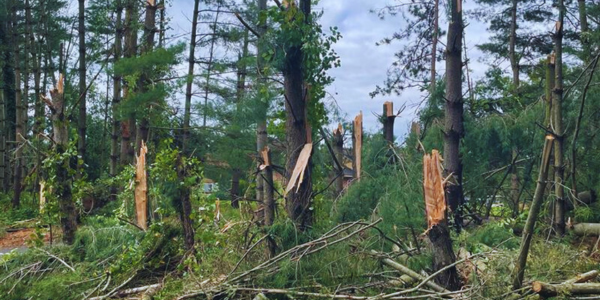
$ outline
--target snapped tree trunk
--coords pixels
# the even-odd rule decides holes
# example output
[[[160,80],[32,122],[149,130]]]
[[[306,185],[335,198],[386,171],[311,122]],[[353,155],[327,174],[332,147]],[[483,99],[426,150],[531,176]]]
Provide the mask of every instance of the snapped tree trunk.
[[[283,70],[285,94],[286,125],[285,123],[287,148],[286,172],[289,182],[301,152],[305,144],[311,143],[307,115],[307,105],[309,98],[308,88],[304,85],[303,58],[302,44],[295,44],[290,46],[286,49]],[[303,231],[312,225],[312,211],[311,206],[312,184],[312,165],[311,160],[309,157],[305,171],[303,172],[304,178],[297,189],[295,188],[286,195],[286,209],[288,216],[295,222],[299,229]],[[309,23],[311,12],[311,5],[310,0],[301,0],[299,9],[305,17],[305,22]]]
[[[517,289],[521,288],[527,261],[527,258],[536,223],[542,204],[546,187],[549,170],[550,160],[554,141],[554,137],[550,135],[545,137],[545,142],[542,154],[542,158],[535,192],[528,216],[522,235],[522,239],[518,259],[515,267],[515,271],[513,281],[513,289],[517,290]]]
[[[337,128],[333,131],[333,151],[337,161],[342,166],[338,166],[336,163],[334,168],[336,171],[334,175],[335,177],[335,191],[337,198],[342,194],[344,187],[344,165],[343,161],[344,157],[343,150],[343,129],[340,123]]]
[[[564,133],[562,116],[563,80],[562,52],[563,30],[563,25],[565,8],[563,0],[559,0],[558,4],[559,14],[559,18],[556,24],[556,31],[554,35],[555,47],[555,86],[553,90],[553,102],[552,106],[553,114],[553,131],[556,136],[554,150],[554,158],[555,194],[556,198],[554,208],[554,213],[553,228],[560,237],[565,234],[565,204],[566,200],[564,192],[564,172],[565,168],[564,163]]]
[[[445,114],[444,141],[444,155],[445,175],[448,179],[445,189],[447,202],[454,217],[454,225],[457,231],[460,231],[462,226],[462,208],[463,200],[462,177],[462,164],[460,154],[460,141],[464,134],[463,121],[462,75],[462,37],[463,33],[462,10],[462,0],[450,0],[451,16],[447,37],[446,62],[446,91]]]
[[[86,56],[85,33],[85,0],[78,0],[78,7],[79,11],[78,18],[79,52],[79,98],[76,100],[78,103],[79,112],[77,126],[78,124],[78,154],[79,158],[77,164],[77,177],[82,178],[84,170],[84,164],[86,148],[86,117],[87,119],[86,106],[87,87],[86,80]]]
[[[382,117],[384,136],[385,140],[390,144],[394,144],[394,122],[396,117],[393,111],[393,103],[391,102],[385,102],[383,106],[383,112]]]
[[[53,127],[53,139],[55,150],[60,158],[55,162],[56,180],[56,186],[55,193],[58,200],[61,226],[63,234],[63,242],[66,244],[72,244],[74,239],[76,228],[77,230],[77,214],[74,202],[72,198],[72,179],[69,173],[70,158],[64,156],[69,146],[69,120],[65,113],[66,105],[64,98],[64,79],[61,73],[56,87],[50,91],[51,99],[43,97],[44,102],[48,105],[51,113],[51,119]]]

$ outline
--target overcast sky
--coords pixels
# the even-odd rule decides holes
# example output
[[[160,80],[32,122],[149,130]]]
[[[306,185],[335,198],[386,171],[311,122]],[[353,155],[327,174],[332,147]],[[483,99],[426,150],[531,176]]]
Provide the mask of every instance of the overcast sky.
[[[406,90],[401,96],[379,96],[373,99],[368,94],[384,82],[388,69],[394,61],[394,53],[401,48],[401,42],[396,41],[390,45],[376,46],[377,42],[403,28],[404,24],[400,16],[390,17],[382,20],[370,10],[377,10],[389,4],[399,3],[393,0],[321,0],[313,10],[317,11],[322,10],[324,13],[320,21],[324,29],[337,26],[343,37],[334,47],[341,59],[341,67],[329,72],[336,80],[328,89],[329,94],[333,96],[348,121],[363,110],[365,131],[375,132],[381,127],[373,113],[381,113],[383,101],[392,101],[396,110],[405,104],[407,108],[395,124],[395,133],[400,141],[408,132],[411,121],[415,120],[418,107],[424,95],[415,88]],[[486,68],[485,63],[480,61],[481,54],[474,46],[488,39],[487,25],[473,20],[468,20],[469,24],[466,29],[466,39],[472,77],[476,79],[483,75]],[[190,21],[193,9],[193,0],[175,0],[173,6],[168,13],[171,18],[171,26],[176,34],[184,34],[190,30]],[[443,11],[441,11],[440,27],[447,28]],[[471,0],[464,4],[465,10],[475,8]],[[438,64],[438,75],[443,74],[444,62]],[[442,41],[445,45],[445,36]]]

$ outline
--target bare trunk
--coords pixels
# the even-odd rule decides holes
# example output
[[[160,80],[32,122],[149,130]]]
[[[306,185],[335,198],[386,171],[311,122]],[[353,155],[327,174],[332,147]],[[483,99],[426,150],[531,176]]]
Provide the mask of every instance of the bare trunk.
[[[382,117],[384,136],[385,140],[390,144],[394,144],[394,122],[396,117],[393,111],[393,103],[391,102],[385,102],[383,106],[383,112]]]
[[[513,93],[515,97],[519,97],[520,79],[520,69],[519,62],[516,51],[517,27],[517,18],[518,0],[512,0],[511,15],[511,23],[509,45],[509,55],[512,72],[513,88]],[[511,171],[511,197],[513,204],[513,216],[518,214],[519,191],[518,176],[518,168],[513,164]],[[514,161],[519,151],[518,147],[514,146],[512,150],[512,161]]]
[[[211,38],[211,44],[209,53],[209,57],[206,74],[206,80],[204,92],[204,103],[203,124],[203,128],[206,128],[207,124],[208,102],[210,88],[211,78],[211,74],[213,66],[214,52],[217,37],[214,34]],[[220,12],[220,6],[218,6],[213,24],[212,25],[212,29],[216,30],[219,16]]]
[[[9,158],[9,154],[12,148],[8,141],[15,141],[16,108],[15,71],[15,67],[14,52],[12,47],[5,47],[1,57],[6,62],[3,66],[2,72],[4,88],[5,114],[6,119],[4,131],[2,131],[2,135],[5,136],[5,167],[3,175],[3,180],[1,183],[3,192],[8,193],[11,187],[12,175],[12,170],[11,161]],[[0,36],[2,44],[7,45],[13,43],[13,39],[12,12],[12,6],[15,2],[9,2],[10,8],[6,13],[6,20],[2,22],[0,29]]]
[[[257,153],[261,153],[267,146],[268,141],[267,134],[267,115],[268,99],[262,99],[261,103],[264,107],[260,108],[260,116],[258,117],[256,139],[257,137]],[[258,73],[259,83],[262,87],[267,84],[264,74],[262,73],[265,67],[265,62],[262,55],[265,51],[264,46],[265,40],[264,36],[267,31],[267,24],[265,20],[259,24],[258,31],[261,36],[257,42],[257,53]],[[269,178],[267,172],[262,172],[262,174],[257,174],[256,181],[256,195],[257,201],[266,201],[263,191],[265,191],[265,180],[272,180],[272,172]],[[267,0],[258,0],[258,7],[260,12],[266,13],[267,7]]]
[[[517,289],[521,288],[524,276],[530,244],[533,237],[535,226],[542,204],[546,187],[553,144],[555,139],[551,136],[546,136],[545,142],[542,154],[542,158],[535,192],[528,216],[522,235],[522,240],[520,248],[519,255],[515,269],[515,275],[513,279],[513,289],[517,290]]]
[[[578,0],[579,15],[580,21],[581,30],[580,34],[580,38],[583,50],[582,56],[583,62],[589,62],[591,52],[589,38],[589,29],[587,17],[587,10],[585,0]]]
[[[86,104],[87,98],[86,69],[86,56],[85,33],[85,0],[78,0],[78,10],[79,8],[78,21],[79,47],[79,98],[77,99],[79,111],[77,124],[78,126],[78,154],[79,158],[77,164],[77,177],[82,179],[84,171],[84,164],[86,149],[86,127],[87,119]]]
[[[230,191],[231,205],[234,208],[239,208],[239,197],[240,193],[239,189],[240,179],[240,170],[236,168],[235,168],[233,169],[232,170],[231,187]]]
[[[437,50],[439,35],[439,0],[435,0],[434,3],[433,29],[432,44],[432,50],[430,82],[430,98],[435,94],[436,86],[436,72],[437,54]]]
[[[334,176],[336,176],[335,182],[336,192],[336,197],[339,197],[343,191],[344,187],[344,172],[343,167],[344,169],[343,157],[344,159],[343,150],[343,130],[341,124],[339,124],[338,128],[333,131],[333,151],[337,161],[341,164],[341,168],[336,165],[335,168],[336,172],[335,172]]]
[[[15,139],[16,143],[13,183],[14,194],[13,195],[12,204],[15,208],[20,206],[21,184],[23,165],[23,148],[18,145],[23,143],[24,127],[24,115],[23,110],[24,110],[22,97],[21,80],[20,54],[19,43],[17,9],[16,5],[13,1],[12,13],[13,21],[12,29],[13,37],[13,49],[15,84]]]
[[[432,245],[433,263],[433,270],[440,270],[452,264],[456,261],[456,258],[452,248],[452,241],[448,229],[444,223],[441,223],[430,228],[427,234]],[[460,289],[462,285],[460,281],[460,277],[458,274],[457,268],[453,266],[444,271],[438,276],[434,280],[441,285],[452,291]]]
[[[118,167],[119,155],[119,131],[120,127],[119,106],[121,100],[122,80],[121,76],[115,73],[113,77],[112,119],[111,134],[110,162],[109,171],[111,177],[116,177],[119,171]],[[116,15],[114,51],[114,64],[117,64],[122,54],[122,37],[123,35],[122,20],[123,5],[121,0],[117,0],[116,5]],[[116,185],[111,187],[110,199],[116,199],[117,189]]]
[[[463,200],[462,177],[462,164],[460,154],[460,141],[464,134],[463,123],[462,73],[462,36],[463,32],[462,11],[462,0],[453,0],[450,5],[451,7],[451,20],[449,24],[446,56],[446,93],[445,116],[444,145],[444,163],[446,172],[445,176],[449,178],[445,187],[446,197],[450,209],[454,216],[454,225],[457,231],[460,231],[462,226],[462,208]]]
[[[186,184],[181,184],[179,188],[179,201],[180,207],[177,208],[182,225],[184,236],[184,245],[186,250],[192,253],[196,252],[194,246],[195,242],[194,223],[191,217],[192,211],[193,213],[190,196],[191,197],[190,189]],[[180,154],[178,157],[177,163],[179,182],[184,183],[187,176],[187,169]]]
[[[137,52],[137,34],[136,23],[137,21],[136,0],[126,0],[125,28],[124,32],[125,42],[124,58],[130,58],[135,57]],[[120,161],[122,165],[127,165],[133,163],[133,158],[135,153],[132,143],[134,141],[135,131],[135,114],[129,111],[121,122],[121,140]],[[131,88],[126,85],[123,88],[123,98],[127,100]]]
[[[197,29],[199,9],[199,4],[200,0],[194,0],[194,8],[192,22],[192,27],[190,45],[190,50],[188,60],[188,72],[186,86],[186,95],[184,112],[183,125],[182,141],[183,147],[183,152],[187,153],[189,147],[190,125],[191,106],[192,96],[192,90],[194,74],[195,58],[196,41],[197,33]]]
[[[166,9],[165,4],[165,0],[161,0],[159,4],[160,10],[160,15],[159,36],[159,40],[158,47],[163,49],[165,41],[166,24],[165,11]]]
[[[564,143],[564,134],[562,115],[563,80],[562,65],[562,53],[563,25],[565,9],[563,0],[559,0],[558,4],[559,12],[559,18],[557,22],[557,29],[554,36],[555,44],[555,86],[553,90],[553,128],[555,136],[557,137],[555,141],[554,158],[555,192],[556,198],[554,208],[554,215],[553,228],[560,237],[565,234],[565,208],[564,181],[564,163],[563,159]]]

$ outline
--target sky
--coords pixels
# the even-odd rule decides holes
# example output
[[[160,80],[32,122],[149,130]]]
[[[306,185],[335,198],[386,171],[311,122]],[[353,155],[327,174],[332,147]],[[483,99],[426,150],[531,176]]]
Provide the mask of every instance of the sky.
[[[405,105],[406,109],[395,121],[395,134],[400,142],[407,135],[412,121],[416,119],[419,106],[425,95],[416,88],[406,89],[401,96],[394,95],[371,98],[369,93],[375,90],[375,86],[383,84],[387,76],[387,72],[394,60],[394,53],[401,49],[403,42],[396,41],[389,45],[377,46],[377,42],[402,28],[405,24],[400,16],[387,17],[382,21],[373,11],[398,2],[394,0],[321,0],[312,11],[322,11],[323,15],[320,21],[324,29],[337,26],[343,38],[333,47],[341,59],[341,66],[328,72],[336,81],[326,89],[331,98],[327,101],[335,101],[346,121],[351,121],[360,111],[364,112],[364,131],[373,132],[380,130],[381,126],[374,113],[380,114],[384,101],[393,101],[395,110]],[[489,36],[486,30],[487,25],[475,20],[468,20],[469,25],[465,28],[467,52],[470,61],[469,66],[473,80],[482,77],[487,67],[482,59],[482,53],[474,46],[487,40]],[[191,29],[190,21],[193,9],[193,0],[175,0],[169,14],[174,35],[183,35]],[[464,6],[466,11],[477,7],[472,1],[465,1]],[[447,24],[443,21],[444,12],[440,11],[440,27],[447,28]],[[438,64],[438,75],[443,74],[444,62]],[[273,1],[268,1],[269,5],[274,5]],[[445,36],[441,42],[445,43]]]

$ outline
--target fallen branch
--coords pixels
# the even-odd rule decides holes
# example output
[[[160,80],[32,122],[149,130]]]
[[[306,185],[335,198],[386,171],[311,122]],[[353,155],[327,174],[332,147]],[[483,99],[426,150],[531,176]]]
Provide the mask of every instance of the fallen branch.
[[[568,283],[554,284],[546,283],[538,281],[534,281],[532,285],[532,290],[541,296],[546,297],[551,297],[564,294],[577,295],[600,294],[600,283]]]
[[[67,267],[68,268],[73,272],[76,272],[74,268],[65,262],[65,261],[58,257],[50,253],[45,250],[40,248],[35,248],[43,252],[49,256],[57,260]]]
[[[582,283],[587,282],[594,279],[598,276],[600,272],[597,270],[593,270],[591,271],[575,276],[577,277],[568,280],[562,283],[565,284]]]

